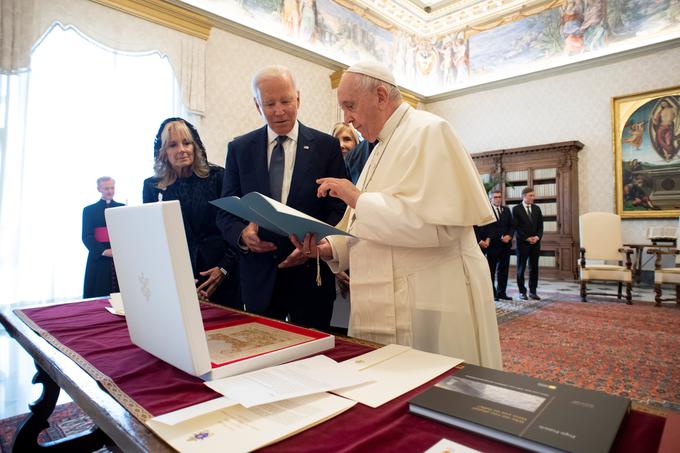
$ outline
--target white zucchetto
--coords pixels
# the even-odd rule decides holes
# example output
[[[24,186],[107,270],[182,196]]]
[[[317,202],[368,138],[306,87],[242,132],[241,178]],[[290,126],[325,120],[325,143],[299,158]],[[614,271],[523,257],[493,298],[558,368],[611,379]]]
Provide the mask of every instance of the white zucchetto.
[[[366,75],[382,81],[391,85],[397,86],[396,80],[390,70],[385,66],[380,63],[374,61],[370,61],[362,61],[355,64],[346,69],[346,72],[349,72]]]

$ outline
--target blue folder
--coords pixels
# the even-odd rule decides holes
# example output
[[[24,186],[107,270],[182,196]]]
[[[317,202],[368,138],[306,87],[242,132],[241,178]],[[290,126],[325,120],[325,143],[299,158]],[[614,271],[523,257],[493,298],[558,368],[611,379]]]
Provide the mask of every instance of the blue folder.
[[[285,236],[295,235],[301,242],[307,233],[314,234],[317,240],[333,235],[339,235],[352,236],[346,232],[316,219],[257,192],[252,192],[240,198],[235,196],[221,198],[210,202],[214,205],[230,213],[247,221],[252,222],[272,232]]]

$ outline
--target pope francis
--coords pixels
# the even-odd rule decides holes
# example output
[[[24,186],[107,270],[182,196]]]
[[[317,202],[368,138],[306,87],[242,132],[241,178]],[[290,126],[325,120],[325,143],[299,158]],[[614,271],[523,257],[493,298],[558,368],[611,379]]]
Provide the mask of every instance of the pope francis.
[[[403,102],[393,75],[384,66],[371,62],[361,62],[347,69],[338,88],[338,100],[347,123],[352,123],[368,141],[378,141],[355,186],[345,179],[325,178],[318,180],[318,196],[339,197],[349,205],[339,226],[355,237],[334,236],[319,242],[308,236],[301,243],[292,238],[302,253],[320,255],[335,273],[350,269],[351,309],[349,335],[385,344],[396,343],[421,350],[462,358],[467,362],[498,369],[502,367],[498,330],[488,265],[477,244],[472,225],[482,225],[495,220],[475,166],[448,123],[435,115],[415,109]]]

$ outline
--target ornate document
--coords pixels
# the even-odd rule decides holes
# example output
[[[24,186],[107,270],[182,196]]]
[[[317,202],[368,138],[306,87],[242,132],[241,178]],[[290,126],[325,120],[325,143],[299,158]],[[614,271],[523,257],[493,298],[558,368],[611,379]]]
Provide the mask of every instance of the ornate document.
[[[206,335],[212,363],[221,364],[226,363],[306,342],[316,339],[315,338],[256,322],[242,324],[206,331]]]

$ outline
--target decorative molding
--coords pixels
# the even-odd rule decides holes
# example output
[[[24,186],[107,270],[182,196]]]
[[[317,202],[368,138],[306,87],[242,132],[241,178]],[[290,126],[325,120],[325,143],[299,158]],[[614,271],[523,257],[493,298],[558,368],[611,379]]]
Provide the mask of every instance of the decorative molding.
[[[207,40],[209,36],[212,25],[211,21],[203,14],[197,12],[183,6],[163,0],[91,0],[91,1],[164,26],[202,39]]]
[[[459,32],[471,28],[492,22],[507,15],[526,14],[536,6],[551,2],[561,6],[566,0],[443,0],[426,6],[421,0],[333,0],[339,4],[361,15],[365,11],[369,11],[379,18],[378,25],[380,21],[389,23],[393,29],[400,29],[425,40]]]
[[[335,71],[328,77],[330,77],[331,89],[336,89],[339,85],[342,76],[344,72],[344,69],[339,69]]]
[[[414,108],[418,108],[418,104],[424,102],[424,98],[419,96],[411,91],[400,88],[400,90],[403,100]],[[344,69],[338,69],[329,75],[330,81],[331,89],[334,90],[339,86],[340,80],[344,72]]]
[[[409,93],[411,92],[407,92],[403,89],[399,89],[402,95],[403,100],[413,107],[414,108],[418,108],[418,104],[422,102],[422,98],[421,98],[414,94]]]

